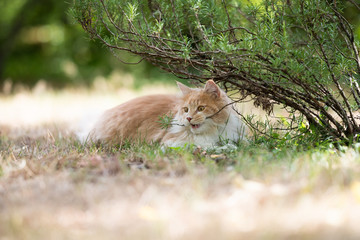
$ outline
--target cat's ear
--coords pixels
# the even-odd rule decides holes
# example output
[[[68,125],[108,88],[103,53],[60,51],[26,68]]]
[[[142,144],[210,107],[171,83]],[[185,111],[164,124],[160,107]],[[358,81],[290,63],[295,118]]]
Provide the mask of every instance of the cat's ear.
[[[206,84],[204,88],[205,92],[212,94],[216,97],[220,97],[221,93],[220,89],[213,80],[208,80],[206,83]]]
[[[179,88],[183,94],[184,95],[185,95],[189,94],[192,90],[192,89],[183,84],[179,82],[177,82],[177,84]]]

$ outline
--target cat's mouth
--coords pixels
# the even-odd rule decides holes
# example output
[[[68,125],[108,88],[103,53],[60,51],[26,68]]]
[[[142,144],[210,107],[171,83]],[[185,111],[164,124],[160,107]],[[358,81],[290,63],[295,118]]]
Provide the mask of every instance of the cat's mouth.
[[[202,125],[200,124],[190,124],[192,128],[192,129],[196,129],[200,127]]]

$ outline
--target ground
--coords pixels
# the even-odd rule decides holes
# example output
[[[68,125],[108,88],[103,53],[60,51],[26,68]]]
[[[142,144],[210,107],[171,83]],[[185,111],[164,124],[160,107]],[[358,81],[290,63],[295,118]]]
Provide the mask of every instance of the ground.
[[[1,95],[0,103],[0,240],[11,239],[309,239],[358,239],[360,235],[358,224],[360,213],[360,146],[299,149],[295,147],[271,148],[267,145],[252,142],[242,143],[235,149],[230,148],[222,151],[200,149],[193,147],[178,149],[165,149],[158,145],[130,144],[121,147],[85,146],[77,139],[75,132],[99,112],[131,98],[154,92],[176,92],[175,88],[154,87],[139,91],[121,89],[117,91],[72,90],[52,91],[41,85],[31,91],[23,90],[11,95]]]

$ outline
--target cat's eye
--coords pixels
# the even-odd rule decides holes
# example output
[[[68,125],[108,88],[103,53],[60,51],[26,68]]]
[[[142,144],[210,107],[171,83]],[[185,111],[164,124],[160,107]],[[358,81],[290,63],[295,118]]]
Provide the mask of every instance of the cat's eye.
[[[197,109],[198,112],[200,112],[204,110],[205,108],[205,106],[199,106]]]
[[[189,109],[186,107],[183,108],[184,112],[186,112],[187,113]]]

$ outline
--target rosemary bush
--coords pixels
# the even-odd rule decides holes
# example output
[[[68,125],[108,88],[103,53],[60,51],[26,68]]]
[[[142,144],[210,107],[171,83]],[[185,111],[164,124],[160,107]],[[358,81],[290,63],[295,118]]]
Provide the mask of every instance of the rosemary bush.
[[[292,115],[306,120],[297,122],[303,133],[305,121],[308,130],[325,137],[352,142],[360,131],[358,108],[360,107],[360,61],[358,49],[359,44],[354,37],[353,28],[342,14],[345,4],[353,4],[360,14],[360,8],[354,1],[318,0],[263,0],[253,4],[244,1],[228,0],[171,0],[167,1],[153,0],[75,0],[71,12],[91,38],[98,39],[106,46],[121,60],[121,51],[130,52],[179,77],[197,82],[213,79],[227,91],[232,91],[234,103],[250,97],[254,100],[254,104],[271,113],[275,104],[283,105]]]

